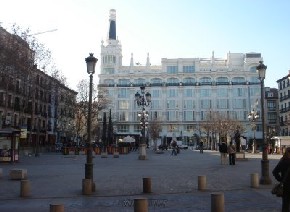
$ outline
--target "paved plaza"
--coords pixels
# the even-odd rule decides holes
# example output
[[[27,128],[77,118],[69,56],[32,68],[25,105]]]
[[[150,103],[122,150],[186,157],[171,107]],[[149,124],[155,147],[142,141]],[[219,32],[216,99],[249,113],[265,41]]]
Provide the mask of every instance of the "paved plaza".
[[[0,182],[0,212],[49,211],[49,204],[63,204],[66,212],[88,211],[112,212],[127,211],[134,211],[133,203],[135,198],[144,197],[148,199],[149,211],[202,211],[207,212],[211,210],[211,193],[221,192],[224,194],[225,206],[225,211],[229,212],[236,211],[245,212],[250,211],[255,212],[262,211],[273,212],[280,211],[281,205],[281,198],[274,197],[270,192],[272,185],[261,185],[257,188],[251,188],[251,173],[261,173],[261,154],[246,153],[246,161],[237,161],[235,166],[221,165],[219,152],[213,151],[206,151],[202,154],[195,150],[183,150],[176,156],[171,156],[171,151],[166,151],[162,154],[156,154],[151,150],[147,151],[148,160],[138,160],[138,152],[134,152],[115,158],[111,155],[104,159],[99,155],[94,155],[94,181],[96,185],[96,191],[93,195],[87,196],[82,195],[82,181],[85,171],[86,155],[62,155],[58,153],[43,153],[38,157],[21,156],[20,161],[14,164],[0,164],[3,172]],[[27,169],[28,177],[30,184],[30,196],[25,198],[20,197],[20,180],[10,180],[9,171],[14,168],[20,168]],[[152,193],[143,195],[143,178],[151,178]],[[276,182],[271,174],[272,170],[282,155],[269,155],[270,165],[270,175],[274,184]],[[198,191],[198,177],[202,175],[206,176],[207,185],[205,191]]]

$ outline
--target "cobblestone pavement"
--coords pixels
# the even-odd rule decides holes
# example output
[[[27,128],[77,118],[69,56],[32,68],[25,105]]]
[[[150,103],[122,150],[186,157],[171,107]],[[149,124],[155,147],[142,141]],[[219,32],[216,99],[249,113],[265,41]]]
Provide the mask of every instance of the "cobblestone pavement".
[[[204,155],[194,150],[183,150],[176,156],[171,156],[171,151],[166,151],[162,154],[156,154],[151,149],[147,151],[148,160],[138,160],[138,152],[134,152],[115,158],[111,155],[104,159],[99,155],[94,155],[94,179],[96,186],[96,191],[93,195],[85,196],[81,194],[82,184],[85,170],[86,156],[82,155],[40,154],[40,157],[21,156],[20,162],[13,164],[0,164],[3,172],[0,182],[0,211],[15,212],[22,211],[49,211],[49,205],[58,203],[64,205],[66,211],[104,211],[108,212],[121,211],[134,211],[133,203],[135,198],[147,197],[149,205],[149,211],[211,211],[211,193],[220,192],[224,194],[225,204],[225,211],[230,212],[234,211],[238,212],[257,211],[273,212],[280,211],[281,205],[281,198],[274,197],[270,192],[272,185],[260,185],[257,189],[251,188],[251,173],[261,173],[261,154],[246,153],[246,161],[237,161],[235,166],[221,165],[219,153],[215,151],[204,151]],[[9,180],[9,171],[13,168],[23,168],[27,169],[31,189],[30,196],[26,198],[20,197],[20,181]],[[152,194],[143,194],[143,178],[151,177],[152,189]],[[198,191],[198,178],[201,174],[206,176],[207,186],[205,191]],[[276,180],[271,176],[271,171],[282,155],[269,155],[270,164],[270,175],[274,184]]]

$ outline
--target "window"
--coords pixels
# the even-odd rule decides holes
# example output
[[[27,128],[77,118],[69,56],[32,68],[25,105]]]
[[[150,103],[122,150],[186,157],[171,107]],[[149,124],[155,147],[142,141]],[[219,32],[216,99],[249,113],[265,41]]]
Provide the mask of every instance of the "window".
[[[129,126],[127,125],[118,125],[118,131],[121,132],[129,132]]]
[[[178,111],[167,111],[167,121],[177,121],[178,117],[177,116]]]
[[[119,112],[119,121],[129,121],[129,115],[127,111],[122,111],[124,112]]]
[[[178,72],[178,66],[167,66],[167,73],[172,74],[174,74]]]
[[[112,68],[103,68],[102,70],[102,74],[114,74],[114,69]]]
[[[146,83],[145,79],[139,78],[140,79],[135,79],[134,82],[135,84],[140,85],[145,85],[145,81]]]
[[[210,109],[211,107],[211,100],[209,99],[205,99],[201,100],[201,108],[204,109]]]
[[[276,102],[273,101],[269,101],[268,100],[267,105],[268,110],[276,110]]]
[[[233,91],[233,96],[236,97],[241,97],[245,96],[246,92],[245,93],[245,89],[241,88],[234,88]]]
[[[259,88],[250,88],[250,96],[260,96],[261,89]]]
[[[114,85],[114,80],[112,79],[105,79],[104,82],[104,84],[109,85]]]
[[[153,90],[151,91],[152,93],[152,97],[157,98],[161,97],[160,96],[160,90]]]
[[[121,110],[128,110],[129,108],[129,101],[127,100],[121,100],[119,101],[118,102],[120,111]]]
[[[106,64],[115,64],[116,62],[116,56],[112,55],[107,55],[103,57],[103,63]]]
[[[247,111],[233,111],[232,114],[233,118],[239,120],[247,120],[247,113],[248,115]]]
[[[128,79],[119,79],[119,84],[122,85],[129,85],[130,84],[130,80]]]
[[[191,77],[187,78],[184,78],[183,83],[188,84],[194,84],[195,83],[195,79],[193,78],[189,78]]]
[[[168,100],[167,105],[167,109],[176,109],[177,108],[176,101],[174,100]]]
[[[168,84],[170,84],[174,85],[179,84],[179,80],[176,78],[169,78],[167,81]]]
[[[228,82],[228,78],[226,77],[218,77],[216,80],[216,82]]]
[[[228,99],[218,99],[217,102],[217,108],[220,109],[228,109],[229,108],[229,104]]]
[[[195,66],[183,66],[183,72],[186,73],[194,73],[195,71]]]
[[[200,89],[200,97],[210,97],[211,95],[211,90],[209,89]]]
[[[194,121],[194,111],[184,111],[183,114],[183,120],[186,121]]]
[[[210,85],[211,83],[211,78],[207,77],[204,77],[200,79],[200,84],[205,85]]]
[[[249,82],[254,83],[260,83],[259,79],[256,77],[251,77]]]
[[[194,93],[192,89],[184,89],[184,97],[193,97],[194,95]]]
[[[254,66],[250,68],[250,72],[255,73],[257,72],[256,67],[257,66]]]
[[[246,100],[244,99],[233,99],[233,108],[236,109],[246,109]]]
[[[217,91],[217,96],[220,97],[228,97],[228,89],[226,88],[218,88]]]
[[[168,89],[167,92],[167,97],[176,97],[177,95],[177,90],[173,89]]]
[[[151,83],[154,84],[161,84],[162,83],[162,79],[158,78],[153,78],[152,80],[151,78]]]
[[[195,107],[195,101],[193,100],[184,100],[183,103],[183,108],[186,109],[194,109]]]
[[[232,80],[233,83],[244,83],[245,81],[244,77],[234,77]]]
[[[152,100],[151,103],[151,109],[161,109],[160,100]]]
[[[128,98],[129,96],[129,90],[128,92],[127,88],[121,88],[119,89],[118,90],[118,97],[121,98]]]

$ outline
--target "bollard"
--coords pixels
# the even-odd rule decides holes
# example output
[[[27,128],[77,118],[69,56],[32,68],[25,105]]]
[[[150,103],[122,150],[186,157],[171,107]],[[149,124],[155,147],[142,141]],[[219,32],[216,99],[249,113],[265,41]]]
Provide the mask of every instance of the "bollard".
[[[211,212],[224,212],[224,194],[222,193],[212,193],[211,196]]]
[[[0,179],[2,177],[3,173],[3,169],[1,167],[0,169]]]
[[[145,198],[138,198],[134,199],[134,212],[148,212],[148,200]]]
[[[90,179],[83,179],[82,182],[82,194],[85,195],[91,195],[92,193],[93,187],[92,180]]]
[[[198,176],[198,190],[205,190],[206,188],[206,176]]]
[[[151,178],[143,178],[143,193],[151,193]]]
[[[20,196],[21,197],[28,197],[30,194],[30,185],[29,180],[21,180]]]
[[[259,186],[259,178],[258,173],[252,173],[251,176],[251,187],[254,188],[258,188]]]
[[[64,212],[64,205],[60,204],[50,204],[50,212]]]

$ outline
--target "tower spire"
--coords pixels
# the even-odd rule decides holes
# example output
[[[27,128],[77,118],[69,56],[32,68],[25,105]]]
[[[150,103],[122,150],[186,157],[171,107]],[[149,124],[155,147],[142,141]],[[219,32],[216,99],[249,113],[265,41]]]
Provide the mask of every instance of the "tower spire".
[[[110,12],[109,23],[110,21],[109,32],[109,40],[116,40],[116,11],[115,9],[111,9]]]

